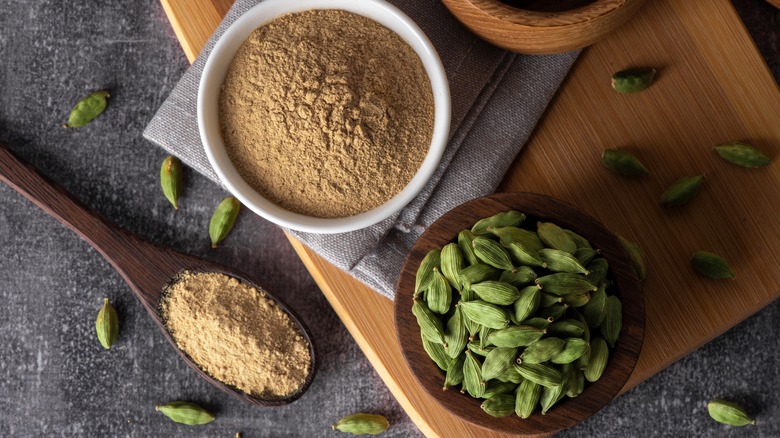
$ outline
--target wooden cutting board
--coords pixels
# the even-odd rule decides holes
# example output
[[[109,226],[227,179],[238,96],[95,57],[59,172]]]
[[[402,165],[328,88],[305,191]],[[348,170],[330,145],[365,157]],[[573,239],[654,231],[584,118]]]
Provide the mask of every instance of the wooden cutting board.
[[[647,3],[633,21],[582,54],[530,140],[506,176],[500,190],[540,192],[574,204],[602,221],[608,228],[640,243],[646,251],[649,274],[645,286],[647,316],[644,349],[626,391],[750,316],[780,296],[780,120],[780,91],[729,0],[657,0]],[[332,305],[393,394],[422,432],[429,436],[465,436],[500,437],[450,416],[418,386],[404,362],[395,336],[392,302],[341,272],[294,239],[290,241]],[[189,59],[193,60],[228,9],[233,0],[161,0]],[[749,141],[775,159],[769,167],[755,170],[741,169],[723,162],[711,151],[712,145],[739,139]],[[624,147],[635,152],[653,172],[650,177],[637,180],[622,179],[601,168],[599,154],[606,147]],[[654,66],[660,70],[656,84],[636,96],[613,93],[608,82],[613,71],[632,66]],[[706,173],[706,181],[698,197],[687,206],[665,212],[657,202],[665,187],[678,177]],[[735,281],[711,281],[695,275],[689,267],[689,255],[699,248],[725,255],[737,276]]]

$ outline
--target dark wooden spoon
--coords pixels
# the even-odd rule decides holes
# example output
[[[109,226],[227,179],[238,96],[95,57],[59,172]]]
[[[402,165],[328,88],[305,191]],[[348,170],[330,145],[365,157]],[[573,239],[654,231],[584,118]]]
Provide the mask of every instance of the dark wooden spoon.
[[[0,179],[72,230],[92,246],[118,271],[168,340],[187,364],[213,385],[249,403],[264,406],[285,405],[299,398],[309,387],[314,377],[317,365],[314,346],[309,330],[298,316],[288,306],[246,275],[218,264],[146,242],[130,234],[84,206],[63,189],[50,182],[34,168],[18,158],[4,146],[0,144]],[[203,371],[183,352],[176,345],[165,326],[159,311],[159,303],[163,289],[170,284],[176,275],[185,270],[199,272],[217,272],[232,276],[265,292],[269,298],[274,300],[291,318],[309,344],[311,360],[310,372],[302,386],[295,392],[283,398],[264,399],[250,395],[215,379]]]

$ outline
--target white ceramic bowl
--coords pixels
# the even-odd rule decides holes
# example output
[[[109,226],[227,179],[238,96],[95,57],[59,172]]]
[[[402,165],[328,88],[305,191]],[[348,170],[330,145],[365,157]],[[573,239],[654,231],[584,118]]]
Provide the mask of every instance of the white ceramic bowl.
[[[449,89],[445,73],[439,57],[429,40],[412,20],[395,7],[381,0],[266,0],[248,11],[230,26],[216,44],[206,63],[199,86],[197,107],[200,136],[210,163],[224,185],[243,204],[259,215],[281,226],[300,231],[316,233],[340,233],[364,228],[386,219],[409,203],[422,189],[435,171],[445,148],[449,131],[451,113]],[[411,46],[420,58],[430,80],[434,99],[434,128],[430,147],[422,164],[412,179],[403,190],[384,204],[370,211],[343,218],[318,218],[291,212],[271,202],[252,189],[239,175],[226,152],[219,128],[218,105],[220,89],[234,54],[253,30],[284,14],[303,11],[313,9],[340,9],[370,18],[396,33]]]

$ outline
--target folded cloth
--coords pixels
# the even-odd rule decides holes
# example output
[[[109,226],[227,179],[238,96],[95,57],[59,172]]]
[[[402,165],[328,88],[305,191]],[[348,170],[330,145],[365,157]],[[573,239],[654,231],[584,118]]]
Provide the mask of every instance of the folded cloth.
[[[318,235],[288,230],[295,237],[330,262],[384,295],[392,298],[394,287],[406,255],[424,229],[451,208],[470,199],[492,193],[526,141],[580,52],[541,56],[526,56],[507,52],[481,41],[453,18],[439,0],[389,0],[415,21],[427,35],[437,50],[447,73],[452,98],[452,114],[450,138],[442,160],[432,178],[417,197],[398,213],[380,223],[358,231],[333,235]],[[199,136],[196,105],[198,85],[205,62],[216,42],[232,22],[263,0],[237,0],[195,61],[147,126],[144,137],[177,156],[186,164],[219,184],[218,178],[208,162]]]

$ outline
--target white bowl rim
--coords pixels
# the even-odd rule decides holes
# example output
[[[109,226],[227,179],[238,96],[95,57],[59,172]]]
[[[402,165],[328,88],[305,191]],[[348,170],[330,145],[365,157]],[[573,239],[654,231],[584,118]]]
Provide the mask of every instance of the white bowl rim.
[[[200,137],[210,164],[227,190],[243,204],[262,217],[281,226],[295,230],[313,233],[339,233],[359,230],[383,221],[402,209],[423,189],[437,168],[447,144],[450,126],[451,109],[449,88],[445,71],[440,59],[429,39],[412,20],[396,7],[382,0],[267,0],[250,9],[230,25],[215,45],[206,62],[199,85],[197,104],[197,115]],[[434,128],[430,146],[425,158],[419,169],[403,190],[381,206],[360,214],[339,218],[318,218],[295,213],[278,206],[255,191],[241,178],[227,154],[221,137],[217,112],[219,93],[225,74],[236,51],[253,30],[284,14],[314,9],[339,9],[365,16],[381,24],[397,34],[412,47],[422,62],[430,81],[434,99]]]

